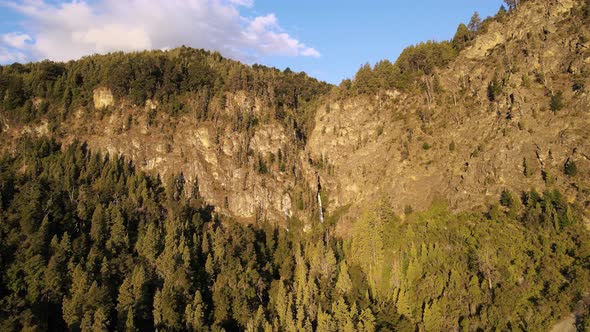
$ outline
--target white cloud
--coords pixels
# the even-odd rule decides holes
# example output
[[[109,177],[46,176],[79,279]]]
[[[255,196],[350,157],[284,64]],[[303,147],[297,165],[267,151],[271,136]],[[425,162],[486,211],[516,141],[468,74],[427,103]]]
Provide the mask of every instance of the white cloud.
[[[27,61],[27,57],[26,54],[20,51],[15,50],[0,46],[0,63],[5,63],[10,64],[8,63],[20,62],[22,63]]]
[[[281,31],[277,18],[273,13],[268,15],[257,17],[249,22],[249,24],[243,33],[244,38],[251,47],[256,49],[261,53],[265,55],[272,55],[277,54],[295,56],[299,55],[306,56],[319,57],[320,53],[316,50],[308,47],[299,41],[293,38],[286,33]]]
[[[1,35],[0,36],[0,43],[1,43],[8,46],[12,48],[16,48],[21,49],[26,47],[27,43],[28,42],[32,41],[32,39],[29,35],[21,33],[15,32],[11,32],[13,33],[9,33]]]
[[[315,57],[320,57],[321,55],[318,51],[313,48],[306,48],[300,53],[302,56]]]
[[[99,0],[91,2],[73,0],[56,4],[47,0],[23,0],[11,3],[0,2],[0,6],[7,6],[25,16],[24,31],[2,35],[0,39],[0,62],[15,56],[21,60],[25,53],[31,59],[48,59],[62,61],[78,58],[84,55],[114,51],[131,51],[149,49],[166,49],[183,45],[220,51],[224,55],[244,60],[266,56],[302,56],[319,57],[320,53],[284,32],[274,14],[251,18],[240,15],[240,7],[253,7],[253,0]]]
[[[253,0],[230,0],[230,3],[241,6],[252,7],[253,5]]]

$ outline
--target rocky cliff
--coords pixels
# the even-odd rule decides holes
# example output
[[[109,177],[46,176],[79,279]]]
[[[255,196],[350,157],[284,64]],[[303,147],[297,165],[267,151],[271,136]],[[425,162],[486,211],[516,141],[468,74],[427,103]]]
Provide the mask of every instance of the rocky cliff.
[[[144,171],[159,174],[163,180],[171,175],[182,173],[189,186],[197,185],[201,196],[221,213],[246,222],[266,219],[281,223],[298,214],[303,218],[301,210],[295,211],[293,200],[302,179],[297,179],[298,156],[289,161],[290,165],[279,165],[278,157],[287,160],[287,155],[297,143],[292,134],[278,123],[256,125],[250,132],[234,131],[229,124],[195,120],[192,116],[171,117],[159,111],[159,106],[149,101],[145,107],[117,105],[107,117],[80,109],[76,117],[68,120],[64,134],[64,142],[85,141],[93,149],[114,156],[124,156]],[[223,111],[232,114],[252,106],[255,114],[267,112],[261,104],[249,105],[244,91],[228,96],[227,106]],[[266,170],[259,170],[259,155],[265,164]]]
[[[416,95],[393,91],[369,97],[363,96],[328,102],[317,110],[315,127],[307,148],[312,157],[327,159],[329,171],[320,171],[329,191],[331,209],[369,204],[376,200],[387,199],[399,212],[425,209],[436,199],[446,200],[453,209],[461,210],[497,203],[497,197],[505,190],[517,193],[534,188],[541,191],[557,188],[572,202],[577,202],[589,211],[590,147],[590,121],[588,85],[590,54],[587,25],[580,22],[574,12],[579,3],[574,1],[530,1],[524,3],[501,22],[492,22],[483,33],[448,66],[425,78],[439,80],[439,92],[431,94],[425,89]],[[491,98],[489,88],[493,80],[500,80],[503,88],[500,94]],[[574,177],[564,174],[564,166],[571,161],[578,167]],[[559,110],[551,109],[557,95],[563,105]]]
[[[96,84],[92,97],[93,107],[79,107],[55,128],[64,142],[87,141],[92,149],[128,157],[140,169],[165,176],[182,173],[189,184],[197,185],[203,197],[220,212],[246,222],[267,219],[282,224],[295,217],[309,223],[318,222],[318,186],[327,214],[342,216],[338,229],[344,234],[358,212],[373,201],[386,200],[400,213],[427,208],[434,200],[446,200],[453,209],[462,210],[496,203],[501,192],[506,190],[517,193],[534,188],[540,191],[556,188],[587,211],[590,206],[590,147],[589,79],[590,75],[590,30],[577,13],[580,1],[527,1],[500,20],[491,21],[482,33],[447,66],[421,78],[426,88],[407,91],[387,90],[374,95],[343,96],[336,90],[322,94],[320,101],[307,106],[312,121],[306,126],[310,137],[301,138],[301,123],[286,117],[283,112],[303,113],[295,99],[290,110],[276,103],[271,106],[260,99],[260,93],[235,88],[210,102],[217,105],[216,116],[203,119],[188,113],[172,116],[158,101],[149,99],[139,105],[103,86]],[[47,125],[11,126],[4,120],[5,137],[15,137],[24,133],[47,134]],[[201,90],[186,96],[187,106],[197,109],[201,94]],[[254,120],[247,128],[236,129],[242,114]],[[565,174],[565,165],[576,164],[576,174]],[[273,101],[276,88],[265,97]],[[501,89],[490,91],[492,84],[501,85]],[[436,81],[436,92],[430,87]]]

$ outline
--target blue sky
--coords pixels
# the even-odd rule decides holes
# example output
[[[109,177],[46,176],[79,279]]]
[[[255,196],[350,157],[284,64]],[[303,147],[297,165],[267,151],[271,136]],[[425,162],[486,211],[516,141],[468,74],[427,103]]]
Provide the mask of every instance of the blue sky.
[[[343,78],[352,77],[359,67],[366,62],[373,63],[382,59],[394,60],[406,46],[427,40],[442,40],[451,38],[460,22],[467,22],[475,10],[483,17],[495,14],[503,0],[431,0],[397,1],[389,0],[342,1],[300,0],[296,1],[272,0],[95,0],[89,1],[19,0],[0,2],[0,63],[23,62],[47,58],[60,61],[74,59],[84,55],[119,50],[127,51],[157,48],[173,48],[183,44],[194,47],[219,50],[224,55],[250,63],[259,63],[283,69],[287,67],[297,71],[304,71],[313,76],[332,83],[339,83]]]

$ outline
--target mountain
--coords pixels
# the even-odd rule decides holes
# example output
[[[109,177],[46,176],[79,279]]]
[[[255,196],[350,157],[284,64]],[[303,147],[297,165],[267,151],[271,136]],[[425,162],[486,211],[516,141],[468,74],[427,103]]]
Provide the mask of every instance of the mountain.
[[[585,151],[588,119],[584,106],[588,104],[585,75],[587,68],[586,25],[572,20],[573,1],[522,3],[525,8],[487,22],[467,47],[432,69],[406,69],[405,86],[394,83],[363,92],[361,70],[353,83],[352,91],[338,90],[300,74],[255,66],[251,68],[213,54],[189,49],[89,57],[69,64],[44,63],[3,67],[4,81],[14,76],[24,82],[22,99],[14,101],[6,89],[5,108],[20,104],[19,115],[4,115],[9,137],[31,131],[56,133],[65,142],[86,141],[93,150],[125,155],[143,170],[159,173],[163,177],[181,171],[189,183],[197,183],[204,198],[220,212],[247,222],[264,219],[284,224],[292,215],[312,223],[310,215],[316,217],[317,172],[329,202],[322,206],[333,213],[340,209],[363,209],[364,203],[386,197],[399,214],[407,209],[423,210],[439,198],[447,200],[453,209],[462,210],[494,203],[503,190],[517,191],[558,187],[570,200],[589,206],[587,174],[590,151]],[[575,163],[580,174],[573,178],[563,174],[567,162]],[[551,100],[559,97],[564,109],[551,111]],[[418,50],[408,62],[416,62],[420,54]],[[396,65],[403,66],[405,50]],[[497,90],[491,99],[490,86]]]
[[[439,199],[446,200],[454,210],[463,210],[495,203],[503,190],[517,193],[534,188],[542,191],[556,187],[572,202],[577,202],[587,210],[590,206],[588,174],[590,152],[587,143],[590,133],[589,96],[587,90],[590,58],[587,23],[572,12],[576,1],[544,2],[522,2],[520,9],[485,23],[477,37],[451,61],[427,74],[421,70],[413,85],[396,89],[395,83],[369,96],[364,94],[349,96],[331,100],[317,110],[315,124],[307,148],[314,159],[326,158],[331,174],[321,171],[332,209],[364,204],[385,197],[398,213],[408,210],[423,210]],[[568,167],[575,165],[577,175],[568,174]],[[374,76],[378,76],[380,67],[376,66]]]
[[[94,150],[128,157],[142,170],[156,172],[164,178],[172,174],[182,173],[189,185],[197,184],[202,196],[222,213],[249,222],[266,218],[281,222],[294,215],[304,215],[295,208],[315,199],[301,175],[303,167],[302,151],[314,122],[315,104],[331,87],[304,74],[256,66],[250,67],[223,58],[217,53],[182,48],[167,52],[150,52],[96,56],[65,64],[45,62],[23,66],[19,65],[4,67],[6,116],[5,120],[6,134],[11,137],[30,132],[51,133],[65,142],[84,141]],[[11,88],[22,90],[20,100],[13,101]]]
[[[407,48],[394,63],[387,60],[361,67],[354,78],[333,86],[300,73],[256,65],[248,66],[215,53],[183,47],[174,50],[96,55],[65,63],[45,62],[0,66],[0,309],[0,330],[303,330],[336,331],[546,330],[563,318],[573,315],[579,329],[588,328],[590,299],[590,150],[587,143],[590,136],[590,2],[571,0],[508,1],[495,17],[460,25],[452,41],[422,43]]]

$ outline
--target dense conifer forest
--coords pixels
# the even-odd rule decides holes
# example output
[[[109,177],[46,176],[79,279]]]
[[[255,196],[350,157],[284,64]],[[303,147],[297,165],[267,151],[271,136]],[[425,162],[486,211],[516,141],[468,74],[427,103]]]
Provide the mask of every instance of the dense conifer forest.
[[[116,101],[131,106],[144,106],[147,100],[159,104],[159,110],[173,116],[190,114],[197,121],[212,121],[225,120],[223,112],[228,92],[244,91],[251,97],[262,101],[265,106],[274,111],[265,118],[243,118],[244,114],[232,114],[228,120],[235,123],[238,128],[244,129],[253,122],[266,122],[275,120],[295,129],[303,144],[313,121],[313,112],[306,106],[331,89],[330,85],[310,77],[303,73],[296,73],[287,68],[283,71],[259,65],[248,66],[222,57],[219,53],[182,47],[170,51],[140,52],[130,54],[116,53],[86,57],[82,59],[65,63],[46,61],[22,65],[18,63],[0,67],[0,113],[7,121],[23,124],[37,123],[43,118],[48,119],[52,132],[78,109],[82,108],[89,112],[94,112],[93,91],[98,86],[109,88]]]
[[[545,330],[589,292],[590,238],[579,220],[577,208],[564,201],[559,192],[505,193],[489,211],[452,214],[441,202],[425,212],[411,214],[402,222],[386,205],[377,203],[356,223],[350,239],[343,240],[330,236],[331,219],[305,233],[297,220],[292,220],[287,229],[265,224],[244,226],[221,217],[199,197],[198,186],[187,193],[182,174],[163,179],[137,171],[132,163],[122,157],[97,154],[78,142],[64,147],[50,139],[22,139],[17,156],[3,155],[0,165],[0,331],[24,330],[141,331],[158,330],[343,331],[448,330],[457,325],[466,330]]]
[[[590,157],[569,146],[576,131],[584,133],[581,111],[568,118],[567,108],[584,106],[585,80],[590,74],[573,60],[589,51],[574,50],[563,80],[546,78],[541,70],[520,75],[518,61],[554,33],[545,30],[525,36],[529,43],[518,44],[518,55],[509,57],[506,45],[495,46],[489,54],[502,53],[506,73],[482,73],[466,78],[457,99],[448,86],[445,92],[439,74],[493,24],[504,24],[526,1],[508,0],[494,17],[482,20],[476,12],[468,24],[460,24],[452,40],[419,43],[404,50],[396,61],[362,65],[354,77],[334,86],[296,72],[257,65],[249,66],[222,57],[219,53],[182,47],[173,50],[96,55],[65,63],[47,61],[0,66],[0,331],[508,331],[546,331],[573,312],[578,331],[590,331],[590,235],[587,222],[589,202],[584,195],[590,192],[583,179]],[[145,128],[145,133],[132,132],[143,145],[162,143],[164,156],[174,156],[174,140],[146,143],[142,140],[158,130],[171,138],[183,120],[211,130],[210,154],[196,155],[208,161],[226,153],[233,173],[247,173],[239,188],[246,193],[247,180],[256,176],[263,184],[275,177],[287,183],[289,203],[299,214],[285,213],[280,221],[263,218],[260,205],[252,222],[235,219],[207,200],[197,178],[187,182],[180,168],[166,177],[123,154],[111,154],[76,139],[64,126],[90,119],[99,120],[116,113],[131,126]],[[372,138],[388,163],[401,165],[463,179],[471,175],[433,164],[441,154],[457,156],[459,170],[479,166],[486,175],[468,195],[489,197],[492,202],[461,210],[441,196],[426,210],[416,211],[409,204],[403,214],[393,206],[385,183],[380,201],[368,195],[350,215],[344,236],[336,230],[352,203],[331,209],[327,181],[337,182],[329,148],[361,151]],[[496,115],[498,127],[487,146],[505,144],[512,129],[521,138],[536,135],[534,152],[517,160],[519,169],[499,169],[506,164],[476,164],[484,150],[480,142],[461,160],[459,141],[442,144],[434,138],[457,123],[475,126]],[[352,137],[358,114],[315,131],[337,136],[324,154],[313,156],[308,145],[320,107],[327,119],[330,112],[354,112],[356,106],[380,119],[377,126]],[[579,31],[590,21],[590,0],[583,0],[571,10],[559,27]],[[574,150],[562,155],[542,133],[553,123],[571,121],[572,131],[559,130],[559,148]],[[255,152],[252,142],[262,125],[275,126],[280,148],[259,141]],[[96,109],[94,93],[101,88],[113,93],[113,104]],[[487,185],[509,185],[513,179],[523,190],[505,190],[497,197],[488,194]],[[220,143],[219,135],[241,132],[246,139],[235,139],[236,152]],[[406,123],[399,135],[387,133],[387,121]],[[550,119],[527,127],[523,114],[530,111],[533,118]],[[247,102],[228,107],[228,99],[242,93]],[[560,182],[548,170],[551,162],[558,165]],[[379,113],[396,102],[404,111]],[[512,137],[506,150],[515,150],[522,142]],[[446,112],[451,120],[436,123],[433,118]],[[198,137],[182,148],[198,150]],[[576,48],[588,44],[588,36],[581,34]],[[372,171],[365,164],[352,171],[364,174]],[[523,116],[517,123],[509,122],[517,111]],[[34,131],[43,123],[48,125],[45,134]],[[399,140],[402,160],[392,146]],[[543,190],[535,190],[529,183],[542,183]],[[414,126],[411,117],[419,118],[422,126]],[[380,179],[387,170],[373,170]],[[118,128],[109,133],[117,136],[125,130]],[[526,92],[541,90],[543,97]]]

